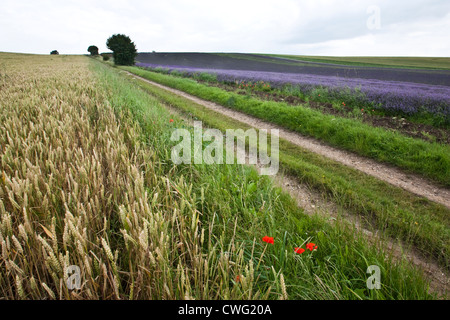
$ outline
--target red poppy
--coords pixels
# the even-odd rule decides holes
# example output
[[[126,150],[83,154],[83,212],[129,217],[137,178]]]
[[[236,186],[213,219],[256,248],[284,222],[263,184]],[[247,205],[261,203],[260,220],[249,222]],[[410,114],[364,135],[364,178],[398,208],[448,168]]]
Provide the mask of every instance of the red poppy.
[[[274,244],[274,239],[275,238],[266,236],[262,238],[262,242],[263,241],[269,244]]]
[[[317,250],[317,246],[313,243],[308,243],[307,245],[306,243],[306,248],[310,250],[311,251],[315,250],[316,248]]]
[[[301,248],[294,248],[295,252],[295,253],[300,254],[304,253],[305,251],[305,249]]]
[[[240,280],[241,280],[239,275],[237,275],[236,278],[236,282],[240,282]]]
[[[175,121],[172,119],[171,118],[169,122],[172,123]]]

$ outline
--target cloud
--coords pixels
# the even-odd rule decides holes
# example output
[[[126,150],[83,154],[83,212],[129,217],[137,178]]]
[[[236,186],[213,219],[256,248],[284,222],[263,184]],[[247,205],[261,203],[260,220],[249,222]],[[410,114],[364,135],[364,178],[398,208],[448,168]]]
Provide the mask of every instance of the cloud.
[[[445,40],[448,36],[448,30],[450,30],[450,13],[446,13],[448,14],[440,19],[433,18],[432,16],[424,19],[398,22],[388,25],[384,24],[380,30],[375,30],[348,38],[334,39],[316,43],[317,42],[291,44],[287,49],[288,51],[295,52],[306,55],[327,55],[356,56],[360,55],[375,56],[447,56],[450,48],[449,42]]]
[[[446,56],[450,50],[448,39],[450,4],[447,0],[400,0],[396,1],[382,0],[314,0],[283,0],[277,1],[265,0],[189,1],[185,0],[161,1],[103,0],[31,1],[2,0],[2,10],[0,14],[0,51],[46,53],[56,49],[63,53],[86,53],[88,45],[97,45],[101,51],[106,51],[106,39],[114,33],[126,33],[136,44],[139,51],[261,52],[273,53],[340,55],[413,55]],[[380,8],[381,29],[373,30],[367,29],[368,9],[372,4]]]

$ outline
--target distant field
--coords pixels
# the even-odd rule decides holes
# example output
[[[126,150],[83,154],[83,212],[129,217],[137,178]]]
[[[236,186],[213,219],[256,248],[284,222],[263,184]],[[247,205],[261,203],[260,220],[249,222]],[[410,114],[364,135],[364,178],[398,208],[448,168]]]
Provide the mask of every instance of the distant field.
[[[308,62],[331,63],[331,64],[363,66],[388,67],[405,68],[450,69],[450,58],[446,57],[344,57],[322,56],[307,56],[262,54],[263,56],[278,57],[291,59]]]
[[[272,72],[290,74],[304,74],[349,79],[355,78],[388,81],[397,81],[436,85],[450,86],[450,71],[446,70],[399,70],[391,68],[373,68],[364,66],[329,65],[307,61],[301,61],[281,59],[277,57],[235,53],[231,54],[217,53],[139,53],[136,60],[139,63],[149,64],[157,66],[174,68],[183,67],[222,70],[242,70],[260,72]]]

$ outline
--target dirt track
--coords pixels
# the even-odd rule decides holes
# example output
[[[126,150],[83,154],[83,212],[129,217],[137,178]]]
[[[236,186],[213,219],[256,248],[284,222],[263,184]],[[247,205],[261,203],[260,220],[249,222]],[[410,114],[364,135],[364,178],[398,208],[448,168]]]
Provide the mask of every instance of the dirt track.
[[[278,174],[273,181],[284,190],[290,194],[304,210],[308,214],[317,214],[329,216],[331,221],[336,220],[342,217],[354,225],[359,230],[365,234],[373,242],[385,241],[385,244],[394,257],[398,259],[405,258],[423,270],[425,275],[430,281],[430,290],[442,296],[446,296],[450,288],[450,280],[447,274],[436,262],[422,256],[407,246],[395,242],[391,240],[381,240],[377,232],[374,233],[362,227],[358,218],[351,213],[324,198],[318,193],[304,185],[300,184],[295,178]],[[135,75],[126,71],[129,76],[140,79],[155,86],[184,97],[199,104],[237,120],[259,128],[274,128],[274,126],[260,120],[238,112],[233,111],[211,102],[200,99],[178,90],[167,87]],[[181,115],[178,110],[168,107],[172,113],[178,114],[186,121],[192,124],[192,119],[188,119]],[[300,136],[293,141],[301,142],[303,138],[313,145],[314,140]],[[322,152],[330,147],[324,145],[319,142],[315,141],[319,150],[323,146]],[[285,138],[284,133],[282,136],[282,130],[290,135],[298,135],[280,128],[280,137]],[[385,171],[394,170],[398,171],[398,169],[386,168]],[[343,152],[354,157],[355,155]],[[340,151],[332,148],[335,152]]]
[[[450,189],[439,186],[417,175],[406,173],[399,169],[389,165],[383,164],[361,156],[329,146],[319,141],[288,130],[278,126],[248,115],[241,112],[235,111],[212,102],[204,100],[186,93],[137,76],[127,72],[128,74],[147,82],[155,86],[181,96],[207,108],[211,109],[226,116],[256,128],[262,129],[279,129],[279,137],[303,148],[365,173],[385,182],[413,193],[450,208]]]

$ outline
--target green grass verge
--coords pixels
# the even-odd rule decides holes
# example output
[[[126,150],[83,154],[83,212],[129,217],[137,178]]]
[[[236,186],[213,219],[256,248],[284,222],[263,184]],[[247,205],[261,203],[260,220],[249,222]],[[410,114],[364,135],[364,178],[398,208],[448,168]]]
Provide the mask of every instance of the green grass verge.
[[[432,202],[390,185],[375,178],[303,149],[287,141],[280,139],[280,163],[287,172],[297,177],[298,181],[308,184],[326,195],[334,202],[360,216],[366,221],[367,226],[380,230],[391,237],[399,239],[412,245],[425,256],[432,257],[439,261],[441,265],[448,269],[448,265],[450,249],[450,210],[443,206]],[[230,128],[236,129],[240,128],[246,130],[249,126],[224,116],[184,98],[177,96],[137,79],[138,84],[148,92],[166,103],[192,115],[211,127],[217,128],[223,131]]]
[[[253,168],[239,165],[172,165],[170,159],[170,148],[174,143],[169,139],[173,129],[179,127],[189,128],[177,117],[170,116],[159,101],[119,75],[117,71],[99,63],[94,63],[93,68],[100,78],[100,83],[111,91],[111,103],[118,113],[130,112],[142,131],[142,140],[156,153],[162,176],[166,175],[173,181],[183,180],[186,186],[183,190],[196,200],[192,203],[201,214],[199,218],[203,227],[212,231],[212,247],[227,250],[219,245],[230,243],[243,245],[245,249],[243,256],[247,262],[252,260],[255,271],[255,280],[259,291],[264,293],[268,286],[273,287],[268,298],[278,298],[283,295],[282,281],[276,282],[282,272],[287,293],[290,299],[423,299],[434,298],[427,293],[427,286],[420,272],[411,267],[406,261],[395,262],[384,249],[369,244],[365,238],[346,225],[338,223],[332,224],[321,218],[306,216],[291,198],[273,185],[270,178],[259,176]],[[382,271],[382,290],[367,290],[366,285],[367,276],[366,271],[369,265],[379,265]],[[307,241],[312,241],[319,245],[319,250],[298,255],[293,254],[293,247],[299,247]],[[275,237],[275,245],[265,245],[260,239],[266,235]],[[229,275],[230,286],[240,286],[234,280],[236,275]],[[204,245],[204,255],[212,255],[210,246]],[[169,124],[169,117],[175,118],[175,123]],[[218,298],[228,298],[219,293]]]
[[[302,106],[293,107],[283,103],[268,101],[263,101],[247,96],[243,96],[214,87],[200,84],[193,80],[155,73],[135,67],[122,67],[122,68],[145,78],[186,92],[199,97],[248,114],[273,123],[294,131],[325,141],[331,145],[369,157],[381,162],[389,163],[412,172],[420,174],[446,186],[450,186],[450,146],[426,142],[422,140],[410,138],[381,128],[376,128],[356,120],[326,115],[318,111]]]

